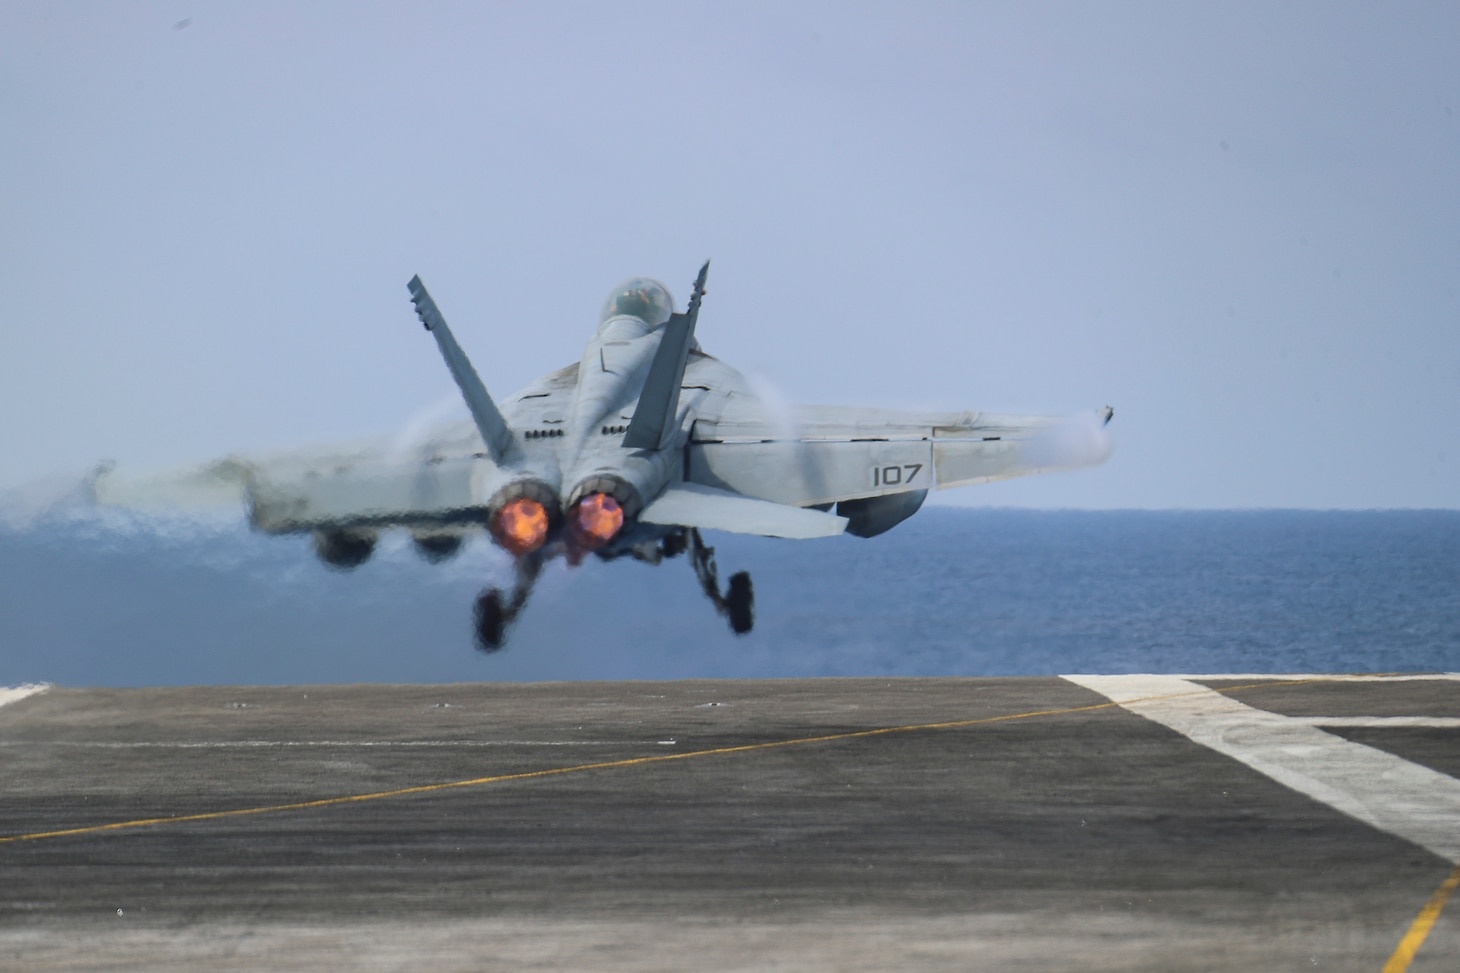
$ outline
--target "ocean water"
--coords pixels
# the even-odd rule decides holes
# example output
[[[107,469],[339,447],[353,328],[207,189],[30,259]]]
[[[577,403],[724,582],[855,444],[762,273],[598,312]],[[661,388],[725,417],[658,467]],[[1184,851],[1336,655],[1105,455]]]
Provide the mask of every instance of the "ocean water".
[[[946,675],[1034,675],[1073,672],[1339,672],[1460,670],[1460,511],[1081,512],[932,508],[879,538],[794,542],[712,534],[722,577],[749,569],[758,595],[756,630],[737,639],[703,597],[684,558],[655,567],[627,562],[550,566],[505,650],[490,656],[473,649],[471,602],[481,585],[508,581],[507,557],[480,540],[444,565],[423,562],[403,537],[386,541],[371,562],[350,573],[327,569],[314,558],[307,538],[270,538],[250,533],[241,522],[207,523],[68,516],[0,529],[0,686],[39,681],[75,686],[637,678]]]

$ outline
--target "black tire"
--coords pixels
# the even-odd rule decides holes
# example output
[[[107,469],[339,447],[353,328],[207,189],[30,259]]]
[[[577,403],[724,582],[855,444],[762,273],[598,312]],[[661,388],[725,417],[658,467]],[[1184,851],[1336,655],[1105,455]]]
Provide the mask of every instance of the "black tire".
[[[726,601],[731,629],[736,635],[742,635],[751,631],[754,621],[754,596],[751,578],[747,572],[738,572],[730,577]]]
[[[674,558],[685,552],[688,546],[688,540],[686,534],[682,531],[672,532],[664,537],[661,543],[661,547],[664,558]]]
[[[478,648],[484,652],[491,653],[500,650],[506,642],[506,614],[501,593],[498,589],[490,589],[479,596],[475,605],[475,631]]]

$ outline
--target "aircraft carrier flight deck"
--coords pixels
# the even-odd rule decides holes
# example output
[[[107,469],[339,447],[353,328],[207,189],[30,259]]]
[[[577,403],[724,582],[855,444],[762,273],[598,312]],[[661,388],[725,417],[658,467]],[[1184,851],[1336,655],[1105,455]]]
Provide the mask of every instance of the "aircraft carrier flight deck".
[[[1440,971],[1460,968],[1460,791],[1460,676],[1227,675],[102,689],[0,688],[0,968],[7,970],[201,969],[990,970],[1251,970]]]

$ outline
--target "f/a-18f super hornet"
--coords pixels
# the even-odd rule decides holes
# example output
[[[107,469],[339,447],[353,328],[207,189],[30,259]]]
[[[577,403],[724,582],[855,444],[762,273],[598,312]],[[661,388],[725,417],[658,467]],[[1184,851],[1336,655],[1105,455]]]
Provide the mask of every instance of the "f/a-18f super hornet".
[[[610,292],[581,360],[542,377],[500,405],[492,399],[418,276],[407,285],[418,318],[434,338],[468,408],[471,420],[444,424],[402,450],[378,443],[337,451],[310,451],[269,458],[230,457],[195,477],[243,494],[252,527],[270,534],[312,533],[318,555],[335,568],[355,568],[370,557],[382,529],[406,527],[422,555],[434,561],[454,554],[469,534],[485,530],[516,562],[512,590],[488,588],[476,600],[475,631],[481,649],[499,649],[546,562],[559,555],[574,565],[590,554],[608,560],[626,556],[652,563],[686,554],[705,593],[737,634],[751,630],[754,592],[747,572],[733,574],[722,592],[714,557],[699,531],[717,530],[783,538],[873,537],[916,513],[929,491],[1100,462],[1108,451],[1098,428],[1111,419],[1110,407],[1088,418],[1097,444],[1068,444],[1069,420],[972,412],[912,413],[858,408],[801,407],[787,417],[767,404],[735,369],[702,351],[695,335],[709,263],[698,274],[686,310],[676,313],[669,290],[650,278],[629,279]],[[91,482],[98,501],[126,503],[137,491],[102,471]]]

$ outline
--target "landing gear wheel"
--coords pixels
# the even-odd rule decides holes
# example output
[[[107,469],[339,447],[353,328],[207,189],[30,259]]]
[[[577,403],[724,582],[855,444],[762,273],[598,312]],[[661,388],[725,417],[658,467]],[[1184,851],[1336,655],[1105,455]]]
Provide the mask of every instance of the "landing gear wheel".
[[[673,558],[683,553],[690,544],[683,530],[666,535],[661,542],[661,548],[664,558]]]
[[[481,651],[490,653],[498,651],[505,643],[507,615],[503,603],[501,591],[494,588],[483,592],[478,598],[475,605],[475,630],[478,646]]]
[[[754,619],[754,595],[750,575],[746,572],[739,572],[731,576],[725,601],[732,630],[736,635],[743,635],[752,630]]]

